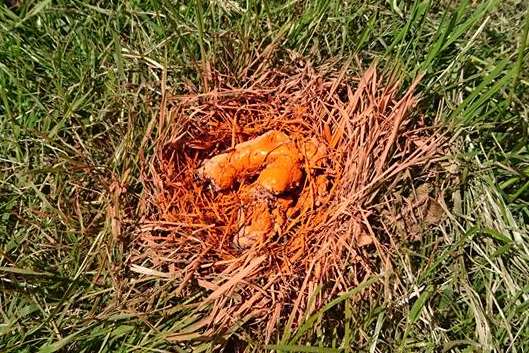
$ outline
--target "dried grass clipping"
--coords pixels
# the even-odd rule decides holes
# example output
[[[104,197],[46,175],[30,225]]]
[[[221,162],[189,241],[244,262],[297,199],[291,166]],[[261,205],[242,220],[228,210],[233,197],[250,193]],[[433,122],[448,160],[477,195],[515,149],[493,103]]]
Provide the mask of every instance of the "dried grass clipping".
[[[402,180],[403,172],[423,166],[436,155],[442,139],[418,119],[408,117],[418,101],[413,93],[418,79],[402,94],[398,80],[384,80],[372,66],[359,79],[346,79],[345,70],[335,71],[328,67],[316,70],[308,65],[294,72],[269,71],[243,88],[221,87],[209,93],[177,96],[164,101],[157,126],[152,157],[143,165],[144,207],[141,228],[131,262],[178,280],[177,296],[188,297],[202,291],[191,304],[200,319],[170,338],[177,340],[217,334],[242,323],[258,330],[268,341],[280,322],[288,318],[295,324],[340,292],[355,286],[368,274],[379,271],[391,246],[379,222],[380,202],[391,202],[391,195],[384,194]],[[289,145],[294,156],[278,168],[299,169],[292,182],[282,189],[260,188],[259,181],[267,164],[261,160],[250,167],[230,164],[227,171],[227,158],[234,161],[248,145],[257,144],[267,134],[278,134],[275,138]],[[224,170],[214,180],[212,160],[222,160]],[[251,227],[261,227],[262,234],[241,240]],[[321,288],[316,297],[309,300],[317,288]]]

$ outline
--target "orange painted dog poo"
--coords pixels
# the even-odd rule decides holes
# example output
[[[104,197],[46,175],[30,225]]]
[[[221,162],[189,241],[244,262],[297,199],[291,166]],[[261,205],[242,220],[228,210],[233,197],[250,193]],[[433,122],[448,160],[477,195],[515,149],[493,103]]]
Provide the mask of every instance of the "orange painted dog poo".
[[[236,145],[232,151],[217,155],[204,162],[197,172],[201,179],[211,181],[216,191],[228,190],[233,187],[236,182],[242,182],[247,178],[258,174],[256,181],[248,187],[243,187],[240,191],[240,197],[243,204],[241,213],[238,220],[240,230],[235,244],[242,248],[246,248],[258,243],[264,242],[269,237],[279,231],[288,214],[294,213],[295,209],[283,194],[298,187],[303,177],[302,162],[305,161],[309,169],[315,166],[326,155],[326,148],[313,139],[300,143],[302,154],[293,140],[283,132],[273,130],[251,140]]]
[[[301,156],[294,142],[284,133],[272,130],[254,139],[236,145],[233,151],[218,155],[206,161],[198,171],[198,175],[211,181],[217,191],[229,189],[234,183],[260,171],[261,171],[256,184],[269,192],[276,195],[284,192],[298,185],[302,177],[301,164]]]

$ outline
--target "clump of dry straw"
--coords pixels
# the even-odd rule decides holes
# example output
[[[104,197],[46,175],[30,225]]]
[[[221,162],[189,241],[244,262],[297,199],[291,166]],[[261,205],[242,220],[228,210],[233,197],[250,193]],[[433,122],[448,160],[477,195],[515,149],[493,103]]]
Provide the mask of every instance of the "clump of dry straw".
[[[152,154],[143,165],[143,216],[130,261],[155,273],[166,273],[177,282],[176,295],[186,299],[196,294],[188,304],[199,314],[196,322],[174,335],[173,339],[188,339],[221,333],[241,322],[260,332],[267,341],[287,318],[295,325],[307,314],[319,308],[339,293],[355,286],[367,275],[380,272],[391,250],[390,229],[382,226],[381,211],[393,198],[386,192],[402,182],[404,172],[414,169],[422,170],[439,152],[443,139],[422,121],[419,114],[412,114],[417,102],[414,91],[419,80],[412,82],[404,93],[399,80],[380,76],[373,65],[359,77],[349,77],[346,69],[334,70],[332,66],[317,68],[306,64],[301,68],[283,71],[269,70],[240,88],[219,85],[209,92],[168,97],[164,100],[155,133],[149,136],[154,146]],[[325,146],[326,156],[317,167],[303,170],[303,177],[299,185],[284,196],[295,206],[304,197],[303,207],[295,207],[265,240],[248,247],[238,247],[235,240],[240,231],[240,217],[246,206],[240,193],[255,175],[239,181],[227,190],[215,190],[196,174],[207,159],[233,149],[239,143],[253,139],[271,130],[279,131],[298,141],[311,140]],[[325,187],[317,189],[316,180],[325,177]]]

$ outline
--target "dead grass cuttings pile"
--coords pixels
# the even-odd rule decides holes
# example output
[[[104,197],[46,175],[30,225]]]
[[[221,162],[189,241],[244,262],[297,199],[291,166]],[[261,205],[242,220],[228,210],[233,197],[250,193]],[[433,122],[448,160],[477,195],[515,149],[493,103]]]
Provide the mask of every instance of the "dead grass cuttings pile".
[[[197,320],[172,338],[183,339],[216,334],[237,325],[250,325],[268,340],[279,322],[299,323],[305,315],[319,308],[339,293],[355,287],[367,275],[380,272],[393,248],[390,227],[385,227],[380,213],[393,202],[391,191],[413,173],[427,178],[428,165],[439,152],[443,138],[425,123],[415,111],[417,99],[413,92],[419,80],[412,82],[404,93],[398,80],[381,77],[373,66],[359,78],[349,78],[344,70],[318,69],[306,66],[293,72],[269,71],[243,88],[220,87],[209,93],[175,96],[164,101],[156,128],[151,158],[143,165],[143,216],[131,261],[148,274],[163,273],[176,282],[175,295],[187,299],[186,304],[198,313]]]

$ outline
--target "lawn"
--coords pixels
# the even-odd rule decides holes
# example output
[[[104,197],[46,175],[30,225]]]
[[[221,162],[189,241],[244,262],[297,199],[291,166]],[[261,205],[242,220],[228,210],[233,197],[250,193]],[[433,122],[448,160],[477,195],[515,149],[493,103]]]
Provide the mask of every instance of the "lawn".
[[[0,316],[0,352],[201,352],[205,351],[358,352],[529,352],[529,5],[522,0],[310,1],[161,0],[105,2],[26,0],[11,8],[0,4]],[[260,66],[280,68],[302,59],[317,66],[330,62],[351,63],[346,75],[359,74],[376,62],[382,73],[398,71],[406,88],[419,73],[424,75],[416,90],[421,98],[418,108],[426,121],[443,129],[451,147],[441,162],[447,172],[437,181],[446,202],[446,219],[411,239],[402,239],[391,256],[392,268],[366,277],[361,284],[339,294],[295,327],[284,323],[267,344],[244,324],[214,339],[174,340],[174,336],[201,318],[188,304],[193,298],[176,295],[177,280],[166,280],[151,272],[140,278],[131,263],[131,245],[140,216],[137,206],[144,192],[140,174],[144,156],[154,151],[145,135],[155,129],[165,95],[214,90],[208,73],[213,69],[227,76],[231,85],[244,87],[246,74]]]

